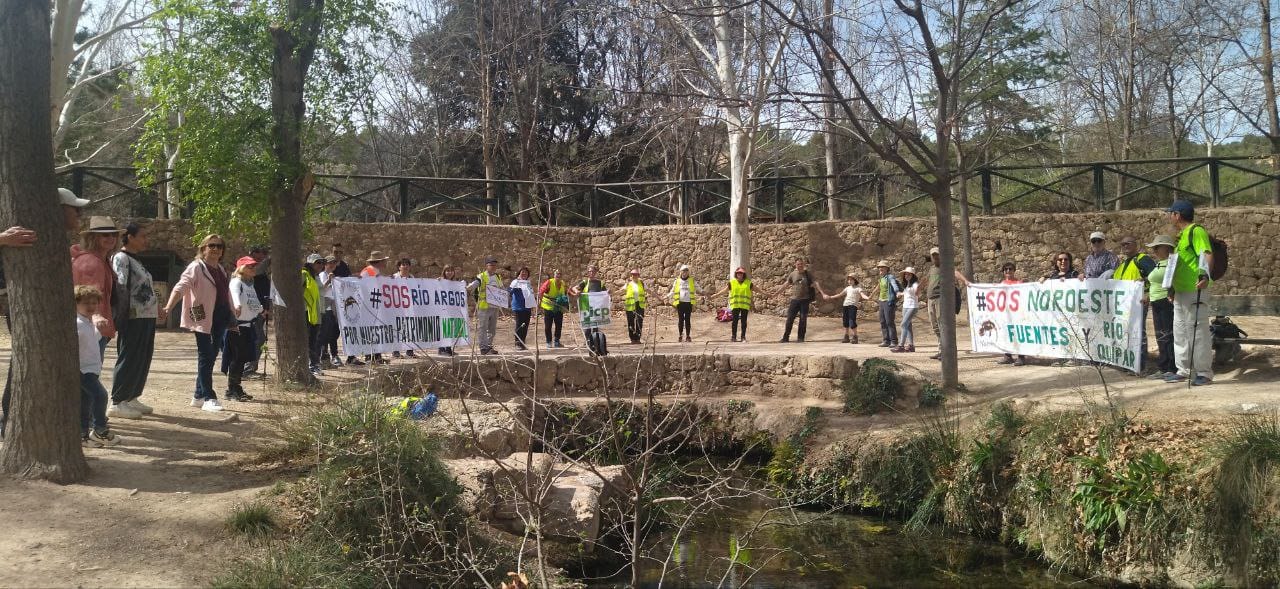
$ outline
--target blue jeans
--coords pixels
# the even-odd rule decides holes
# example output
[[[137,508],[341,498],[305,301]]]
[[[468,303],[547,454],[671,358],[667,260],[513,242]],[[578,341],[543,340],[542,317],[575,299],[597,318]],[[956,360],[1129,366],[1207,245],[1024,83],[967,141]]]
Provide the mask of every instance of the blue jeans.
[[[882,332],[882,343],[892,345],[898,345],[898,336],[895,324],[896,305],[896,301],[892,300],[890,301],[879,301],[879,319]]]
[[[198,358],[194,397],[202,400],[217,399],[214,387],[212,374],[219,350],[223,344],[226,332],[226,326],[215,320],[209,334],[195,332]]]
[[[80,382],[81,399],[80,420],[82,436],[87,436],[91,428],[98,433],[108,430],[108,424],[106,414],[108,402],[108,394],[100,381],[100,374],[82,372]]]
[[[918,308],[903,309],[903,315],[900,332],[900,344],[903,346],[914,345],[914,341],[912,321],[918,310]]]

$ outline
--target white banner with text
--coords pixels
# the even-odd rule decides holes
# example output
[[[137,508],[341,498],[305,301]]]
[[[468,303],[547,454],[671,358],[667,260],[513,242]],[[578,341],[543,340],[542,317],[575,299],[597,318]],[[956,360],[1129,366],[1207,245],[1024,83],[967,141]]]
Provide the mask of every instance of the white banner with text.
[[[390,277],[344,278],[334,280],[336,308],[344,354],[357,355],[469,345],[468,312],[468,295],[464,282],[435,279],[398,279]]]
[[[1137,370],[1143,350],[1142,329],[1142,282],[1104,279],[1067,279],[1015,284],[972,284],[968,291],[968,308],[973,351],[1102,362],[1130,370]]]

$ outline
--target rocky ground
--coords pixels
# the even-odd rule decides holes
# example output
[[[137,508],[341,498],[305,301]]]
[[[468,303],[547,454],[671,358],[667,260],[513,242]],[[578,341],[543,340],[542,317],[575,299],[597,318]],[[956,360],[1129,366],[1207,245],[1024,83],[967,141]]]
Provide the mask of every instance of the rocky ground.
[[[125,440],[119,447],[86,451],[93,474],[83,484],[61,487],[44,483],[0,479],[0,516],[8,532],[0,537],[0,586],[168,587],[206,585],[246,549],[224,529],[223,521],[233,508],[290,474],[260,470],[248,465],[258,450],[276,440],[276,423],[323,398],[257,381],[249,389],[259,399],[249,404],[229,402],[226,414],[209,414],[188,406],[194,370],[194,343],[187,333],[163,332],[158,339],[156,359],[145,401],[156,408],[156,414],[140,420],[115,420],[111,425]],[[999,399],[1015,399],[1019,404],[1053,408],[1106,400],[1100,383],[1108,383],[1112,399],[1149,419],[1224,419],[1239,412],[1273,410],[1280,380],[1280,348],[1247,347],[1238,364],[1220,372],[1213,386],[1192,389],[1132,378],[1111,369],[1000,366],[989,356],[961,352],[961,377],[969,392],[949,399],[948,408],[960,414],[977,413]],[[838,320],[829,317],[813,318],[805,343],[780,344],[781,317],[753,315],[747,344],[728,342],[728,325],[715,322],[709,311],[699,310],[694,319],[694,343],[675,343],[673,312],[663,307],[650,316],[645,347],[627,345],[621,314],[607,330],[613,353],[846,356],[857,360],[890,355],[922,378],[937,379],[939,367],[927,357],[937,349],[926,323],[918,323],[916,354],[888,354],[878,346],[878,325],[863,324],[861,345],[841,344]],[[829,422],[823,436],[873,429],[887,429],[915,423],[915,417],[904,413],[859,418],[840,414],[837,399],[760,396],[744,385],[742,396],[763,410],[823,406]],[[1280,337],[1280,318],[1238,320],[1243,328],[1256,337]],[[370,374],[352,369],[329,370],[324,379],[328,388],[358,384]],[[563,341],[570,349],[536,351],[547,357],[582,355],[581,334],[568,328]],[[500,322],[499,349],[513,358],[535,352],[512,353],[510,321]],[[0,370],[8,370],[9,343],[7,335],[0,339]],[[108,385],[115,352],[109,350],[104,381]],[[419,360],[395,360],[393,367]]]

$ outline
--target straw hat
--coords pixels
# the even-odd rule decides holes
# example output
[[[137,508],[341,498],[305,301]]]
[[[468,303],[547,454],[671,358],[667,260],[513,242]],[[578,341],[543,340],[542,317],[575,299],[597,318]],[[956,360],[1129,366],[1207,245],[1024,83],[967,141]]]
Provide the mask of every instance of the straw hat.
[[[1176,244],[1171,236],[1163,235],[1158,235],[1151,243],[1147,243],[1145,247],[1152,248],[1162,245],[1167,246],[1173,249],[1176,249]]]
[[[119,228],[111,217],[103,216],[94,216],[90,218],[88,228],[81,232],[83,234],[89,233],[108,234],[119,234],[124,232]]]
[[[368,263],[383,261],[389,259],[389,256],[384,255],[381,251],[375,250],[370,252],[368,259],[365,261]]]

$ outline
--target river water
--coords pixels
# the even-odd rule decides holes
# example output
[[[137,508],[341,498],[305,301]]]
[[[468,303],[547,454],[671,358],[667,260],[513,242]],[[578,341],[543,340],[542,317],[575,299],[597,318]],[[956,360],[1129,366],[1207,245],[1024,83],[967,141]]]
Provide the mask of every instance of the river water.
[[[1014,553],[1000,544],[938,530],[916,533],[905,532],[898,523],[848,514],[767,511],[759,505],[722,512],[704,519],[695,531],[676,542],[664,572],[663,564],[656,561],[640,566],[640,588],[744,587],[761,589],[906,588],[976,587],[1023,588],[1088,587],[1092,585],[1063,573],[1053,572],[1037,560]],[[583,580],[593,589],[626,587],[631,574],[624,572],[615,578]],[[737,552],[736,564],[731,564],[730,551]]]

